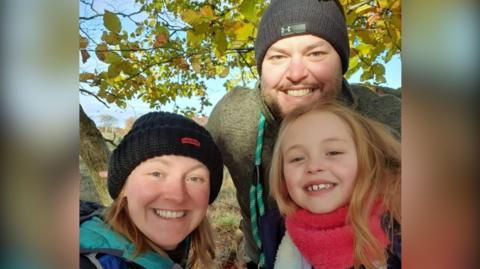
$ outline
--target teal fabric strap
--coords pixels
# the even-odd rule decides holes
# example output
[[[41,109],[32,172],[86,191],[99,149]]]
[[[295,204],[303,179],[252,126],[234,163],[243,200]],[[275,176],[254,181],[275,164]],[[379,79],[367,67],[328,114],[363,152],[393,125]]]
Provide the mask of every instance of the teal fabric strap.
[[[249,195],[250,201],[250,216],[252,231],[256,245],[260,250],[260,254],[258,266],[263,268],[265,265],[265,256],[262,250],[262,245],[259,228],[258,221],[259,223],[259,218],[265,214],[265,209],[263,199],[263,191],[261,175],[262,174],[261,167],[262,157],[263,139],[265,124],[265,116],[260,112],[260,117],[256,141],[255,159],[254,166],[254,176]],[[258,208],[258,214],[256,213]]]

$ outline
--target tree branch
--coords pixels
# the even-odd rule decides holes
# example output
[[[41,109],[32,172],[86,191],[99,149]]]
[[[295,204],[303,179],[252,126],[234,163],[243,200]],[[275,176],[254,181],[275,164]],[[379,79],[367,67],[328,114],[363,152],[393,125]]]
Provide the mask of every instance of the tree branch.
[[[238,54],[239,54],[241,58],[245,63],[245,64],[249,69],[250,72],[253,77],[255,77],[254,73],[251,67],[243,56],[243,53],[239,52]]]
[[[134,22],[134,23],[138,23],[130,17],[141,13],[142,11],[143,13],[143,5],[141,9],[140,7],[140,10],[134,12],[129,14],[126,14],[122,12],[115,12],[113,13],[127,18],[128,18]],[[81,20],[90,20],[94,19],[98,17],[104,16],[104,14],[100,14],[96,13],[98,14],[90,16],[88,17],[86,17],[82,16],[78,18]]]
[[[102,134],[103,139],[107,142],[116,147],[118,145],[114,142],[116,135],[114,132],[114,138],[112,139],[108,139],[104,136]]]
[[[80,88],[80,92],[90,95],[94,97],[100,102],[108,108],[111,108],[108,105],[95,94],[89,91],[82,88]]]
[[[85,34],[86,37],[95,44],[98,44],[94,39],[90,37],[88,33],[80,27],[81,28],[79,28],[82,33]],[[83,49],[86,50],[88,49]]]

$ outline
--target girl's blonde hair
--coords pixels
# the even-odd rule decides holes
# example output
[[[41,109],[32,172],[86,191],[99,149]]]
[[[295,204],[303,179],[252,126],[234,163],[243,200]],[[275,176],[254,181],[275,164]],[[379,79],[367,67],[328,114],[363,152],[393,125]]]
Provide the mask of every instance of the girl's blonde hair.
[[[386,265],[387,257],[385,251],[371,232],[368,225],[368,217],[372,210],[374,203],[380,199],[382,206],[390,213],[387,225],[392,241],[394,221],[401,222],[400,208],[400,170],[401,166],[400,143],[394,138],[389,130],[383,125],[367,118],[339,104],[331,102],[325,102],[293,111],[286,116],[282,123],[274,149],[270,171],[270,193],[277,202],[280,212],[285,215],[293,213],[298,207],[289,195],[283,173],[283,161],[282,144],[286,133],[294,122],[305,114],[323,112],[332,113],[341,119],[349,128],[356,147],[358,163],[358,172],[353,192],[349,202],[347,221],[352,225],[354,233],[354,246],[355,268],[362,264],[368,268],[378,268],[372,262],[372,260]]]
[[[104,215],[105,220],[113,229],[127,238],[135,245],[135,251],[132,256],[134,256],[147,251],[154,251],[159,253],[164,256],[169,256],[159,246],[153,249],[149,243],[150,241],[135,225],[131,219],[128,212],[127,201],[124,195],[119,195],[107,209]],[[215,255],[215,246],[211,226],[206,216],[196,229],[191,233],[192,239],[190,249],[190,255],[191,259],[188,263],[188,268],[209,268],[212,266]]]

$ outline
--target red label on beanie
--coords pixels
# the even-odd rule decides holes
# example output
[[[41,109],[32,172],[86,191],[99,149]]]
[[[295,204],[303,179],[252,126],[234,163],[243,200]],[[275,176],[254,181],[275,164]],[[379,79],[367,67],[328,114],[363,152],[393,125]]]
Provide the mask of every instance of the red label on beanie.
[[[181,139],[181,143],[184,144],[190,144],[195,146],[200,147],[200,142],[197,140],[193,138],[188,137],[184,137],[182,138]]]

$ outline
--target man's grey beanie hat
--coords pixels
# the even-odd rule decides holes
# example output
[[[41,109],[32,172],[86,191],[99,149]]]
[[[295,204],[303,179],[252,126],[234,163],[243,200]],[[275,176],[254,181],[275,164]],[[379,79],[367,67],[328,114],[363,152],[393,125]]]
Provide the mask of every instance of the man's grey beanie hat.
[[[267,50],[274,43],[280,39],[294,35],[309,34],[321,37],[329,42],[339,55],[342,63],[342,70],[344,74],[348,70],[349,56],[349,44],[346,21],[342,8],[338,0],[273,0],[261,18],[255,43],[255,55],[258,73],[261,75],[261,66]]]

